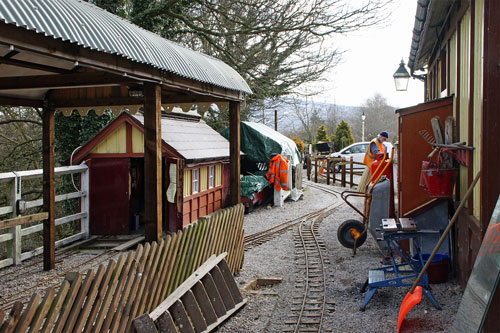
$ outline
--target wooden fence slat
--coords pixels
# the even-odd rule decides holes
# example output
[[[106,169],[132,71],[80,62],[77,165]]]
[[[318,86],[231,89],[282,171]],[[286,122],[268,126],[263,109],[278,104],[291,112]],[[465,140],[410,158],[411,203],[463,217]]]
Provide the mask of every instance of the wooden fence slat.
[[[71,312],[66,322],[64,330],[66,332],[70,332],[73,328],[80,313],[82,309],[83,302],[84,302],[87,296],[88,291],[91,285],[95,275],[94,271],[90,268],[87,272],[86,277],[79,291],[75,301],[71,310]]]
[[[207,329],[207,325],[199,306],[191,290],[189,290],[180,298],[192,322],[196,332],[201,332]]]
[[[211,255],[215,254],[215,250],[217,239],[220,233],[221,225],[220,221],[221,217],[220,212],[215,212],[211,219],[211,232],[209,237],[207,246],[203,261],[204,263]]]
[[[38,293],[34,293],[31,298],[29,302],[20,319],[15,331],[17,333],[22,333],[26,332],[36,312],[37,308],[40,303],[41,299],[41,297]]]
[[[230,225],[229,229],[229,233],[227,236],[226,243],[222,251],[228,253],[226,260],[232,263],[234,260],[234,252],[237,247],[235,246],[237,241],[238,241],[237,236],[240,232],[239,227],[239,205],[231,208],[231,216],[228,224]]]
[[[230,291],[235,303],[240,303],[243,299],[241,295],[241,293],[227,264],[225,260],[224,260],[220,262],[218,266],[226,284]]]
[[[23,305],[20,301],[16,301],[13,306],[9,314],[9,318],[6,320],[0,328],[0,333],[9,333],[14,331],[14,329],[19,321],[23,309]]]
[[[173,270],[173,265],[174,265],[178,249],[181,239],[180,234],[182,233],[178,232],[172,235],[172,243],[167,257],[166,270],[167,273],[164,281],[161,287],[161,291],[159,299],[157,301],[157,305],[163,301],[168,295],[167,293],[171,278]]]
[[[123,288],[127,279],[134,260],[135,254],[133,251],[129,251],[127,258],[119,278],[112,298],[108,308],[106,312],[106,317],[102,326],[101,331],[107,332],[115,315],[115,312],[118,305],[119,300],[122,295]]]
[[[186,311],[181,301],[177,300],[172,306],[171,311],[172,316],[174,320],[179,328],[180,333],[193,333],[195,332],[193,327],[189,319]]]
[[[210,217],[204,217],[199,219],[199,223],[202,229],[201,240],[198,247],[197,252],[197,254],[194,262],[193,263],[194,270],[201,266],[202,262],[203,253],[208,236],[208,226],[210,222]]]
[[[134,327],[136,332],[139,333],[153,333],[158,332],[155,325],[153,321],[147,314],[143,314],[135,319],[133,322]]]
[[[142,298],[139,308],[139,313],[141,314],[145,312],[146,303],[151,293],[157,292],[156,290],[152,290],[151,286],[154,279],[156,279],[158,264],[161,253],[164,247],[164,239],[162,238],[157,248],[151,267],[149,272],[146,277],[145,293]]]
[[[168,287],[167,291],[167,295],[168,295],[176,288],[176,284],[175,286],[177,276],[179,273],[179,269],[182,257],[182,254],[185,248],[187,243],[187,239],[186,235],[191,229],[190,225],[179,232],[180,242],[178,249],[175,254],[175,261],[172,267],[172,272],[170,278]]]
[[[182,268],[189,245],[190,247],[189,240],[194,229],[192,225],[188,225],[187,227],[183,229],[182,240],[182,246],[177,254],[176,263],[174,267],[174,270],[168,294],[169,294],[176,288],[180,285],[179,281],[182,274]]]
[[[191,242],[191,246],[189,247],[189,251],[185,268],[185,272],[180,282],[181,283],[190,276],[195,269],[194,264],[197,258],[197,254],[200,243],[202,239],[203,229],[203,225],[198,221],[196,224],[196,229]]]
[[[162,287],[164,284],[168,274],[167,269],[167,265],[170,259],[169,257],[174,246],[174,241],[172,235],[167,235],[165,238],[163,253],[159,263],[159,276],[154,282],[153,288],[156,292],[151,294],[152,298],[148,302],[148,312],[155,308],[162,300],[160,298],[162,290]]]
[[[190,262],[192,259],[193,251],[193,247],[194,247],[192,243],[196,241],[199,234],[200,227],[197,223],[193,225],[192,230],[189,236],[187,241],[188,243],[185,256],[183,261],[182,262],[178,283],[179,286],[184,280],[188,278],[190,274],[189,270],[189,266]]]
[[[65,300],[61,309],[61,311],[55,325],[54,332],[58,333],[62,332],[66,321],[70,313],[72,307],[82,283],[82,277],[79,273],[75,272],[71,272],[66,275],[66,278],[71,285]]]
[[[215,254],[217,255],[224,252],[227,240],[228,240],[228,231],[230,230],[230,226],[232,219],[232,213],[235,211],[232,209],[226,209],[221,213],[222,217],[221,221],[222,225],[222,228]]]
[[[235,307],[235,302],[228,287],[225,282],[225,280],[222,274],[217,266],[215,266],[210,273],[213,277],[215,283],[226,308],[226,309],[230,309]]]
[[[43,213],[38,213],[30,215],[22,216],[20,216],[13,218],[0,221],[0,230],[9,228],[20,225],[29,223],[36,222],[48,219],[48,213],[46,212],[41,212]]]
[[[2,324],[6,316],[6,315],[5,311],[4,311],[0,309],[0,324]]]
[[[124,267],[126,262],[126,258],[123,254],[118,259],[114,270],[109,281],[105,295],[98,313],[93,327],[91,332],[100,332],[101,328],[104,323],[105,317],[108,313],[108,309],[117,286],[122,271]]]
[[[128,275],[127,281],[122,294],[119,301],[115,315],[111,324],[110,331],[113,332],[118,332],[121,321],[122,323],[122,318],[126,316],[125,312],[127,308],[127,304],[132,302],[135,298],[135,294],[131,293],[131,291],[139,273],[140,267],[140,260],[143,254],[143,249],[142,245],[137,248],[131,268]]]
[[[142,255],[139,260],[139,264],[137,273],[135,276],[130,293],[133,297],[127,303],[125,307],[122,315],[122,319],[119,326],[118,332],[126,332],[130,330],[131,326],[128,326],[131,321],[130,319],[132,310],[137,297],[137,291],[139,288],[142,278],[142,274],[143,274],[146,261],[149,257],[149,253],[151,249],[150,243],[146,243]]]
[[[204,263],[209,257],[210,248],[213,241],[214,236],[216,228],[216,224],[214,223],[215,219],[216,213],[212,213],[209,218],[207,227],[206,238],[203,250],[202,251],[200,264]]]
[[[98,292],[98,288],[104,276],[106,267],[102,264],[100,264],[96,274],[92,282],[92,284],[89,290],[90,290],[86,298],[85,303],[77,318],[74,329],[77,332],[81,332],[85,324],[87,318],[90,312],[92,304],[94,303],[96,296]]]
[[[51,331],[66,297],[67,294],[70,288],[70,283],[66,280],[64,280],[59,288],[58,293],[54,301],[51,306],[48,314],[42,328],[42,331],[47,332]]]
[[[214,281],[212,275],[209,273],[202,278],[202,282],[208,295],[211,302],[216,313],[218,317],[222,317],[227,311],[223,301],[217,289]]]
[[[47,291],[34,316],[31,324],[29,332],[38,332],[43,323],[51,306],[57,291],[51,286]]]
[[[178,332],[172,317],[168,311],[166,311],[162,316],[161,315],[157,321],[157,323],[158,327],[161,333],[176,333]]]
[[[236,224],[234,228],[236,232],[233,238],[233,247],[228,252],[228,258],[227,262],[230,269],[233,274],[238,273],[243,264],[244,248],[244,230],[243,226],[244,222],[244,207],[241,203],[240,205],[234,208],[237,210],[236,220]]]
[[[157,243],[153,242],[143,266],[142,275],[139,281],[138,287],[135,299],[132,306],[128,320],[126,331],[131,327],[134,319],[138,314],[140,303],[142,298],[149,273],[154,256],[157,250]]]
[[[115,260],[109,260],[106,271],[104,276],[99,286],[97,295],[93,304],[85,327],[84,332],[90,332],[93,326],[101,305],[104,299],[105,293],[109,286],[109,282],[115,270],[116,264]]]
[[[227,209],[226,211],[226,209],[219,211],[219,217],[218,221],[219,225],[219,230],[217,234],[216,233],[216,238],[215,240],[212,254],[218,255],[221,251],[221,247],[225,233],[224,232],[226,228]]]

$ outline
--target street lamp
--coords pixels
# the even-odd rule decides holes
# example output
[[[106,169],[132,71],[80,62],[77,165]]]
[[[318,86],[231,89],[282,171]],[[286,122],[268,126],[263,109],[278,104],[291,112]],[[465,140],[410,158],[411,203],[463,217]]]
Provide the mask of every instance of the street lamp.
[[[366,116],[364,112],[363,112],[361,117],[362,119],[362,140],[360,141],[365,141],[365,122]]]
[[[402,59],[399,67],[393,76],[394,78],[396,89],[398,91],[406,91],[407,89],[408,83],[410,76],[408,72],[405,67],[405,63]]]

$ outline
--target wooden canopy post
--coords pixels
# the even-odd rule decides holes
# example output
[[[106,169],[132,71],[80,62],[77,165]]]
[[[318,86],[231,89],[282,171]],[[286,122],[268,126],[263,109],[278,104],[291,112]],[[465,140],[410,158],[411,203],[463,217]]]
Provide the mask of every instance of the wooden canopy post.
[[[156,84],[146,83],[144,86],[144,159],[145,195],[145,237],[147,242],[159,241],[162,235],[162,149],[161,126],[161,87]]]
[[[47,271],[55,268],[55,194],[54,171],[54,108],[49,104],[44,106],[42,118],[43,124],[42,144],[43,158],[43,211],[48,213],[48,219],[44,220],[43,227],[43,244],[44,266],[44,270]]]
[[[230,143],[230,204],[233,205],[239,204],[241,201],[240,195],[241,191],[240,178],[240,143],[241,145],[240,136],[240,102],[229,101]]]

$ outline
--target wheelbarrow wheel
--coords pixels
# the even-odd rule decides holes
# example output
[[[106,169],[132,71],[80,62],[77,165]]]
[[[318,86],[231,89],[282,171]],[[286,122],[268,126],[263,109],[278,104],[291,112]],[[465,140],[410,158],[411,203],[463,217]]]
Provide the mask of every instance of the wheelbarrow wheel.
[[[364,229],[364,225],[362,222],[355,220],[345,220],[339,227],[337,231],[337,236],[339,241],[344,247],[352,249],[354,247],[355,235],[362,233]],[[356,244],[357,248],[364,244],[367,237],[367,233],[365,233],[359,237]]]

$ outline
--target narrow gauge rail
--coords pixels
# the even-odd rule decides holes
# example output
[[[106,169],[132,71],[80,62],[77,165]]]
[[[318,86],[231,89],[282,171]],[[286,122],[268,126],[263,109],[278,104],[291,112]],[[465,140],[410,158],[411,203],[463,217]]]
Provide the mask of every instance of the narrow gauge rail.
[[[292,327],[283,330],[289,332],[321,332],[323,325],[323,318],[327,309],[326,293],[327,283],[326,269],[325,264],[329,263],[323,255],[324,245],[318,234],[319,224],[326,215],[322,214],[310,220],[302,222],[299,224],[294,235],[294,239],[298,253],[297,259],[304,261],[298,266],[303,269],[299,272],[299,276],[304,276],[296,281],[296,287],[299,294],[294,297],[292,309],[292,313],[289,317],[294,320],[285,322]]]
[[[255,246],[257,246],[275,237],[281,233],[286,231],[296,225],[309,219],[315,218],[321,215],[327,216],[334,212],[337,208],[343,204],[343,202],[336,203],[301,216],[291,219],[265,230],[245,236],[244,241],[245,251]],[[311,182],[307,182],[309,187],[318,189],[328,193],[338,198],[339,192],[325,186],[322,186]]]

